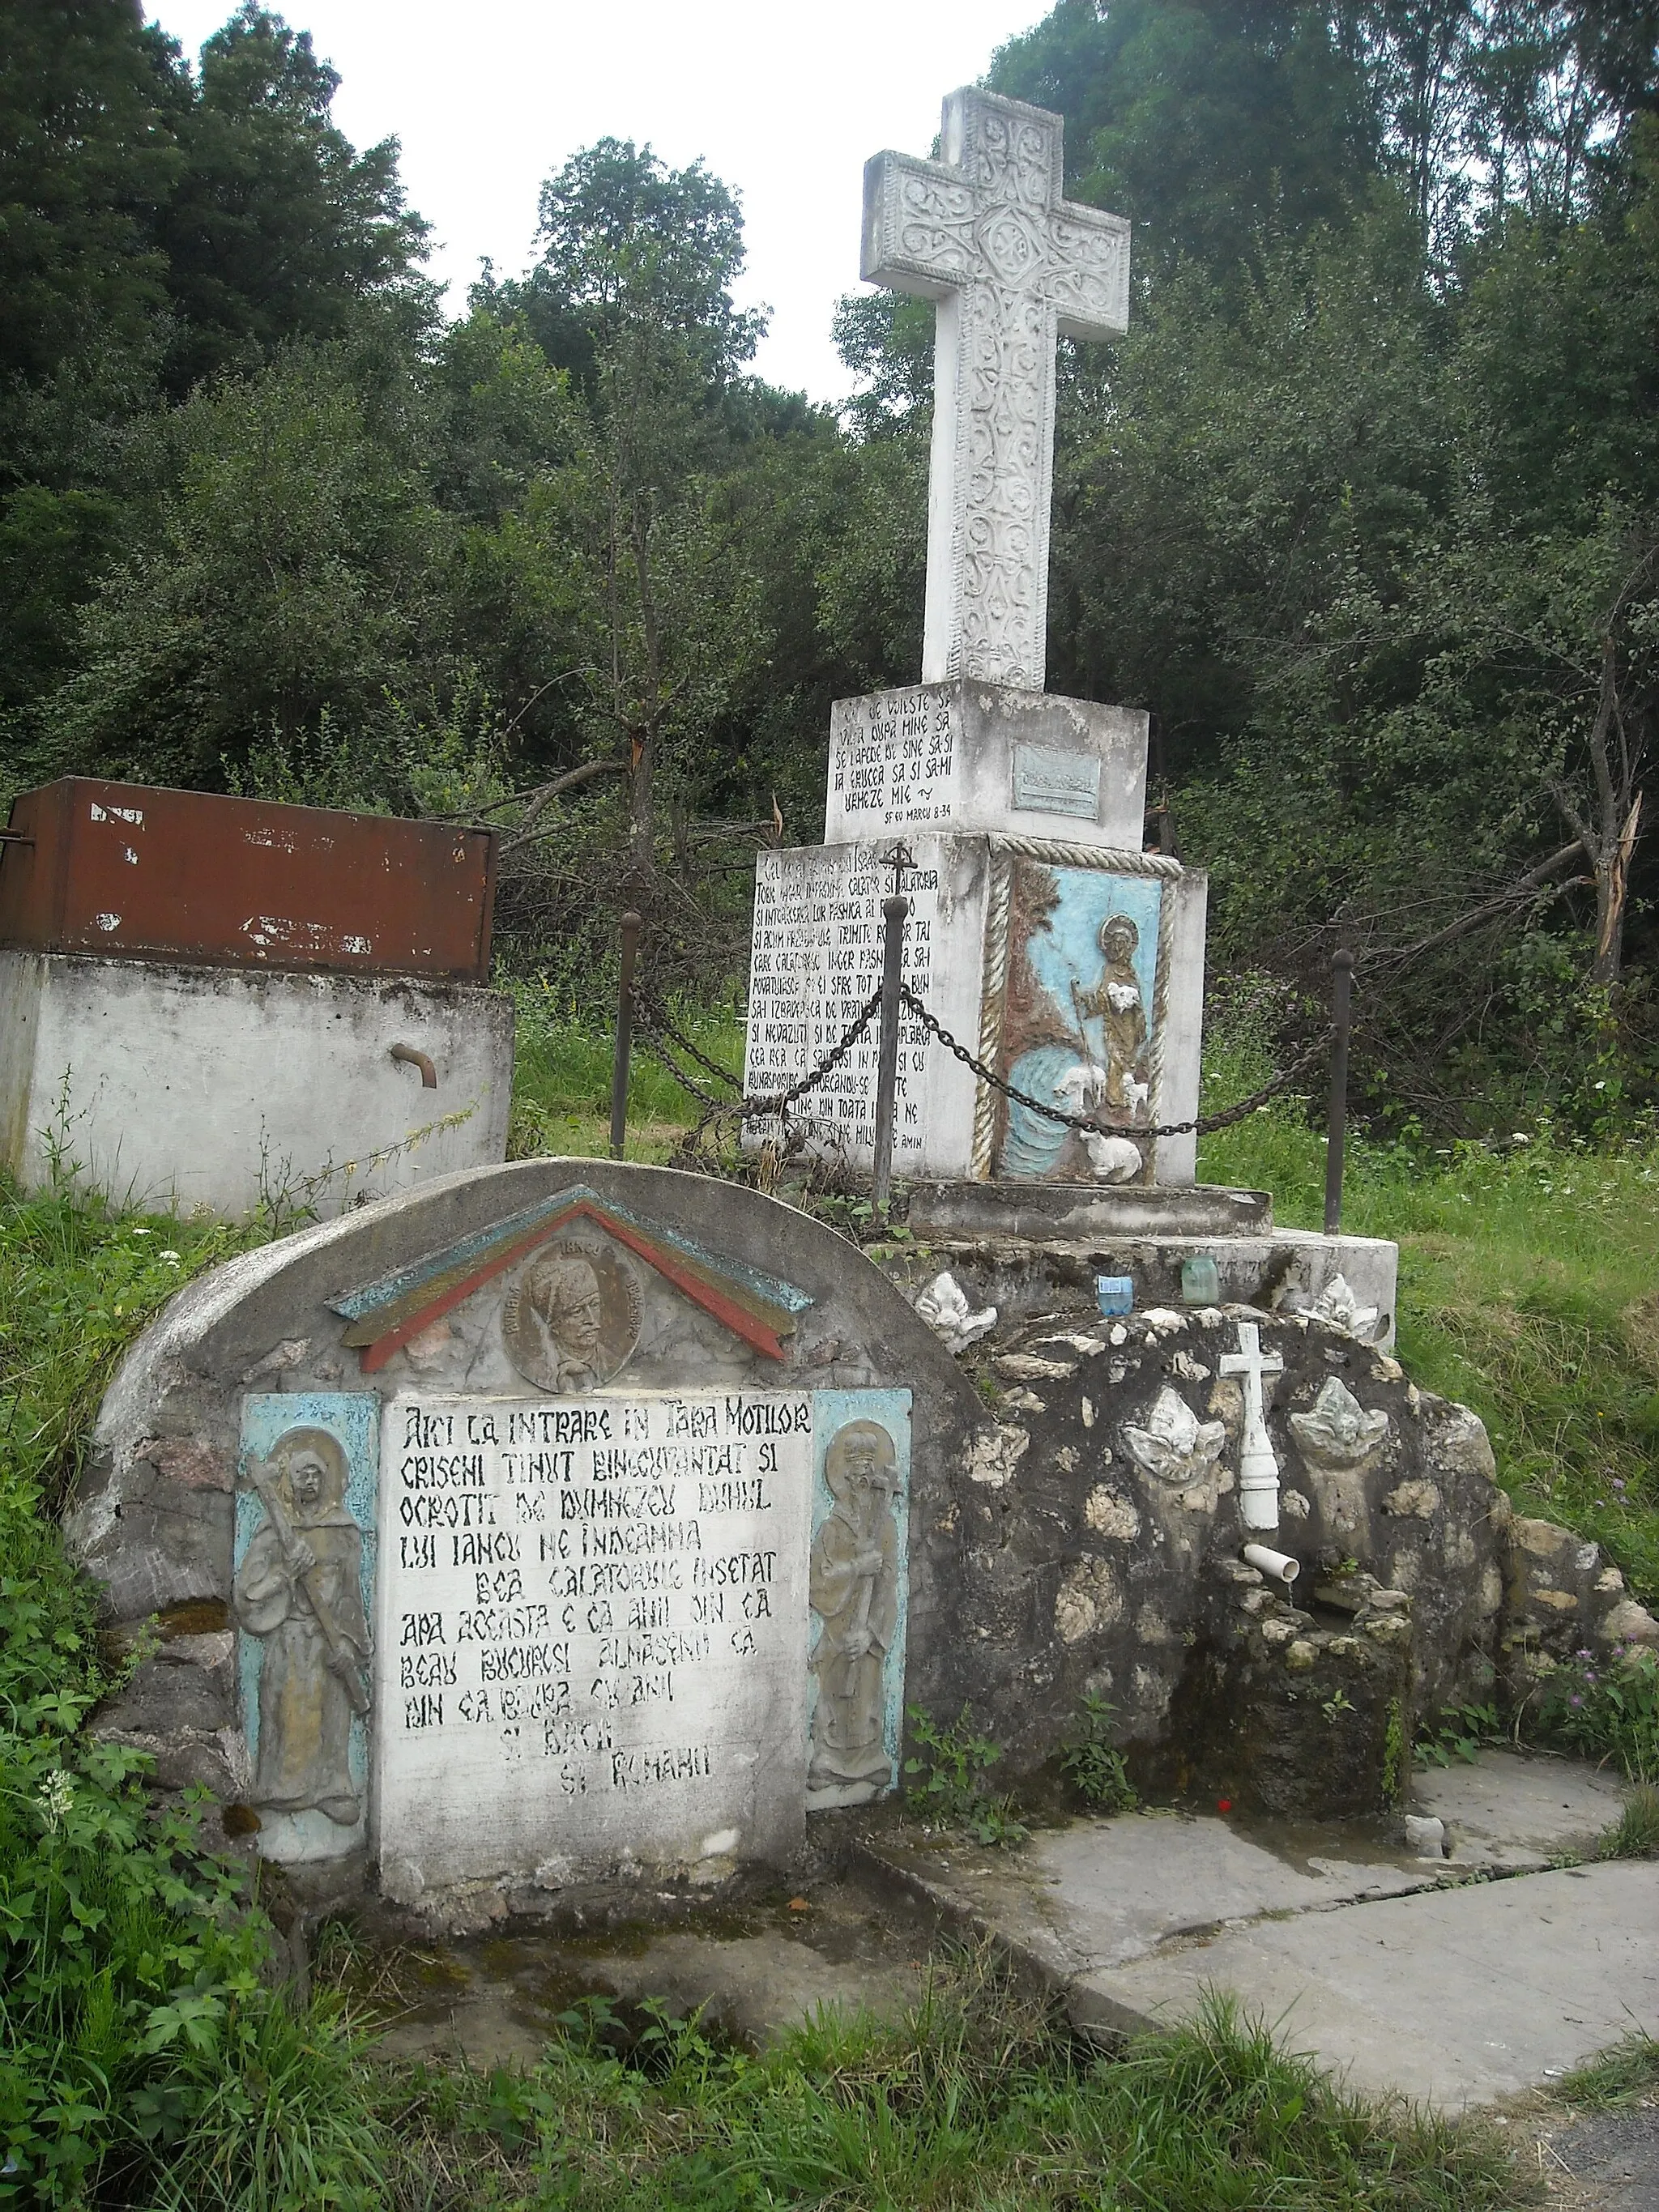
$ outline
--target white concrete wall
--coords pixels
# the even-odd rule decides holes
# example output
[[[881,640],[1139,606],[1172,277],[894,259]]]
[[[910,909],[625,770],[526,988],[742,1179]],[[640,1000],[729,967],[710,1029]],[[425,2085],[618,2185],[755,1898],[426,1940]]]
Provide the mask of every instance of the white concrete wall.
[[[29,1189],[48,1181],[54,1146],[81,1182],[125,1204],[240,1216],[265,1200],[301,1200],[323,1218],[356,1201],[504,1158],[513,1068],[513,1006],[505,995],[475,988],[400,979],[264,972],[0,950],[0,1161]],[[419,1070],[390,1057],[399,1042],[430,1057],[439,1081],[425,1089]]]

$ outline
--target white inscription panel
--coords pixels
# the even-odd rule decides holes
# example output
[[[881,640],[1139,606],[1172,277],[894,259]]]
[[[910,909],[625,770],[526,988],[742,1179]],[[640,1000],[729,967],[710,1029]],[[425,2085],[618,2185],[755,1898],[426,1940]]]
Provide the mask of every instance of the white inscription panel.
[[[749,1095],[776,1096],[814,1066],[847,1031],[882,980],[883,902],[893,883],[872,845],[801,848],[763,854],[757,868],[745,1076]],[[873,1019],[859,1041],[797,1108],[853,1156],[869,1153],[872,1146],[879,1025]],[[924,1090],[932,1060],[931,1039],[919,1020],[907,1011],[901,1018],[894,1157],[896,1172],[914,1171],[925,1140]],[[941,854],[931,842],[917,849],[918,866],[906,872],[902,890],[912,906],[905,936],[904,981],[926,1001],[933,992],[934,937],[939,918]]]
[[[836,703],[833,717],[829,805],[831,837],[856,837],[942,823],[951,819],[957,797],[957,733],[951,693],[940,688],[890,691]]]
[[[411,1396],[393,1401],[383,1416],[375,1720],[375,1815],[383,1881],[404,1902],[434,1887],[509,1872],[551,1887],[608,1870],[787,1853],[804,1827],[808,1559],[813,1473],[812,1400],[804,1394],[734,1391],[543,1400]]]

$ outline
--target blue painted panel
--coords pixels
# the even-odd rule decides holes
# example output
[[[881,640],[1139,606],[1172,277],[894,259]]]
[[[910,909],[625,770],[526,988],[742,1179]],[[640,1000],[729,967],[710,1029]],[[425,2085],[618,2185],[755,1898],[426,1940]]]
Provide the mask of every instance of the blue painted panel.
[[[812,1553],[815,1568],[823,1556],[824,1531],[837,1507],[827,1475],[828,1453],[836,1436],[851,1422],[876,1422],[891,1441],[896,1479],[890,1500],[896,1572],[895,1618],[881,1669],[882,1747],[885,1753],[885,1771],[875,1778],[875,1794],[885,1794],[896,1786],[902,1734],[905,1644],[908,1627],[908,1563],[912,1392],[907,1389],[823,1390],[813,1394],[815,1455]],[[816,1742],[820,1680],[813,1667],[825,1633],[822,1617],[815,1609],[809,1614],[808,1694],[809,1768]],[[823,1794],[809,1774],[808,1806]]]
[[[268,1461],[283,1437],[296,1429],[322,1429],[340,1444],[347,1464],[347,1483],[343,1501],[362,1534],[362,1587],[366,1620],[374,1623],[380,1397],[369,1393],[281,1393],[251,1395],[243,1401],[234,1557],[239,1571],[251,1540],[267,1519],[264,1504],[247,1482],[248,1469],[255,1462]],[[238,1632],[238,1673],[243,1725],[251,1759],[256,1766],[258,1759],[259,1683],[264,1649],[263,1637]],[[355,1786],[366,1795],[368,1774],[368,1741],[364,1721],[353,1717],[349,1766]]]
[[[1052,999],[1067,1028],[1073,1024],[1073,985],[1085,990],[1097,983],[1103,967],[1098,933],[1109,915],[1125,914],[1137,927],[1138,942],[1131,963],[1140,988],[1150,1035],[1156,1023],[1155,987],[1162,883],[1158,878],[1115,875],[1104,871],[1057,867],[1052,871],[1060,901],[1048,917],[1049,928],[1035,932],[1027,948],[1032,972]],[[1091,1046],[1099,1057],[1100,1027],[1097,1020],[1091,1023]]]

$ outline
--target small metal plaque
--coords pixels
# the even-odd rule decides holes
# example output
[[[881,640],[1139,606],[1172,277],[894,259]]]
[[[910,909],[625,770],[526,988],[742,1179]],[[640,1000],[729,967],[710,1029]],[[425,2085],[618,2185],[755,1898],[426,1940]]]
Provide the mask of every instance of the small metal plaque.
[[[1099,813],[1101,763],[1097,756],[1028,744],[1016,744],[1013,749],[1013,806],[1015,810],[1063,814],[1097,822]]]

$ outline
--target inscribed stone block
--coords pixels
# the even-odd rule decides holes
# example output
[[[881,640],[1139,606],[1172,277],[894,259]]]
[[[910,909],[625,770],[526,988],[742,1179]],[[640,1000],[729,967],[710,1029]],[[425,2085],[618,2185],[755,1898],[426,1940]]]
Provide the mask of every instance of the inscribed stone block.
[[[390,1895],[412,1902],[426,1890],[522,1869],[550,1887],[616,1872],[786,1856],[802,1838],[805,1794],[807,1584],[813,1458],[812,1401],[805,1393],[734,1391],[510,1400],[409,1395],[387,1407],[384,1433],[376,1800],[381,1878]]]
[[[961,680],[915,686],[836,702],[832,708],[825,843],[933,830],[984,830],[1139,850],[1144,823],[1148,716],[1141,710],[1110,707],[991,684]]]

